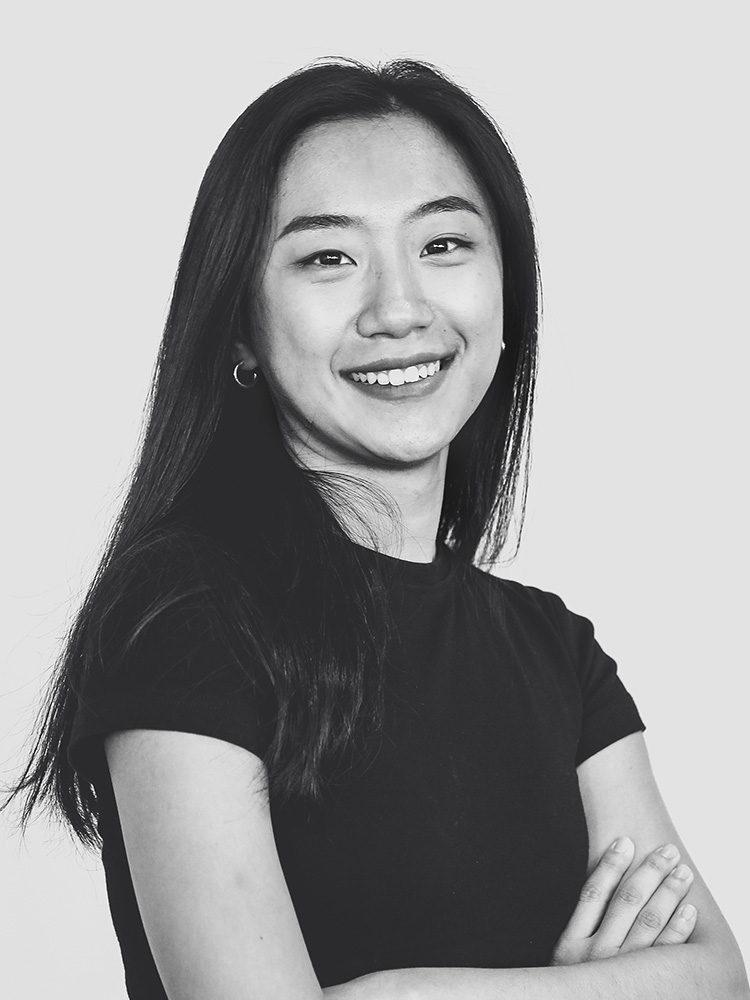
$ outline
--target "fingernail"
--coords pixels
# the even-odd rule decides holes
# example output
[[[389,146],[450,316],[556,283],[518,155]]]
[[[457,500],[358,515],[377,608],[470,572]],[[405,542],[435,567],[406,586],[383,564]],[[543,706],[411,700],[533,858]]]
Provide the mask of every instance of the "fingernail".
[[[679,916],[683,919],[688,921],[692,920],[695,916],[697,912],[696,908],[691,904],[684,904],[679,911]]]
[[[690,878],[692,873],[690,868],[687,865],[681,864],[674,870],[673,874],[676,878],[682,880],[686,880]]]
[[[617,853],[627,853],[632,845],[630,838],[626,837],[620,837],[615,840],[611,846],[611,850]]]
[[[673,859],[677,857],[679,853],[678,849],[672,844],[667,844],[658,849],[657,853],[667,859]]]

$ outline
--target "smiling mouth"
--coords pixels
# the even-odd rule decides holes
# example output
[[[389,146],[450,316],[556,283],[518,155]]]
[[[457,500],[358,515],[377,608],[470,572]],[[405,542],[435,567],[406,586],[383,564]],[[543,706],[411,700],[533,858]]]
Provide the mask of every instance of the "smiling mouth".
[[[414,383],[428,379],[435,375],[448,363],[449,359],[439,359],[419,364],[410,365],[404,368],[397,368],[369,371],[355,371],[348,374],[353,381],[373,385],[386,385],[399,386],[409,383]]]

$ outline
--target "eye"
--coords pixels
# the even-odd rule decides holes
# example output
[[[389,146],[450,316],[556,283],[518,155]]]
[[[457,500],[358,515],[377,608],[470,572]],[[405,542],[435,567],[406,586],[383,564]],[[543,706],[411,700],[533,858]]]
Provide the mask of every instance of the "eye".
[[[461,248],[469,248],[474,245],[469,241],[453,237],[442,237],[430,241],[423,249],[420,254],[421,257],[430,256],[434,256],[450,254]]]
[[[331,268],[338,267],[344,265],[354,265],[355,263],[352,258],[340,251],[333,249],[326,249],[306,258],[300,262],[302,266],[309,266]]]

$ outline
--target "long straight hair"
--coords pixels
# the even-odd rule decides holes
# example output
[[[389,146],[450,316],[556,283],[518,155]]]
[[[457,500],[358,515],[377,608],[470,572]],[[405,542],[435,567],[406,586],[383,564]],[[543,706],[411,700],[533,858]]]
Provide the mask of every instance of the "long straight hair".
[[[232,125],[213,156],[200,187],[181,257],[149,402],[149,415],[130,488],[91,587],[74,622],[46,698],[29,762],[8,799],[23,796],[23,825],[38,804],[53,809],[85,843],[97,843],[95,789],[69,762],[68,749],[81,686],[90,673],[121,668],[134,636],[153,623],[165,609],[200,600],[202,613],[213,617],[216,630],[237,646],[239,660],[260,664],[273,685],[276,702],[274,730],[266,759],[271,794],[315,800],[366,744],[365,734],[377,731],[382,711],[382,664],[389,638],[387,582],[351,543],[341,524],[360,513],[362,503],[387,505],[387,498],[363,497],[353,485],[298,467],[286,452],[271,399],[264,386],[242,393],[231,379],[236,341],[251,340],[279,170],[302,133],[319,123],[408,113],[430,122],[456,148],[490,205],[502,258],[505,348],[486,396],[450,446],[438,540],[450,547],[461,565],[497,560],[515,521],[522,523],[536,364],[540,290],[533,223],[526,191],[515,160],[494,122],[471,96],[430,65],[404,59],[375,69],[349,60],[331,60],[303,69],[266,90]],[[176,560],[189,565],[181,591],[153,596],[117,646],[105,641],[124,601],[145,573]]]

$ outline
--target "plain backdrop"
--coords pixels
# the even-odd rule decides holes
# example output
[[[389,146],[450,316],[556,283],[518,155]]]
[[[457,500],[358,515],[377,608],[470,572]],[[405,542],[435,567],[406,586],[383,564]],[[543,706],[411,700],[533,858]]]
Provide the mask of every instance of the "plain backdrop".
[[[321,55],[348,55],[374,62],[405,55],[432,61],[477,95],[504,129],[530,189],[538,222],[546,299],[528,522],[519,558],[502,572],[561,594],[571,608],[590,617],[642,711],[657,778],[677,825],[748,955],[750,951],[747,850],[747,530],[748,230],[745,39],[740,2],[559,2],[297,4],[131,2],[127,5],[74,2],[17,4],[5,19],[3,47],[2,367],[4,619],[0,684],[0,777],[11,778],[68,618],[92,572],[129,470],[181,243],[202,172],[226,128],[254,97],[283,75]],[[124,1000],[122,974],[98,859],[78,854],[61,833],[37,822],[23,844],[4,819],[0,828],[0,942],[4,997]]]

